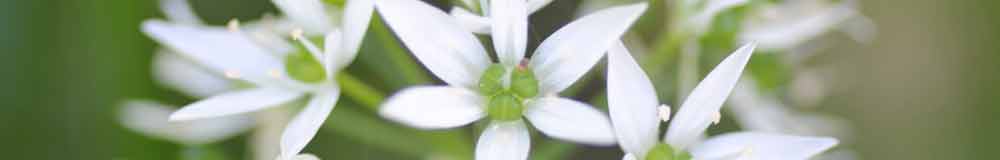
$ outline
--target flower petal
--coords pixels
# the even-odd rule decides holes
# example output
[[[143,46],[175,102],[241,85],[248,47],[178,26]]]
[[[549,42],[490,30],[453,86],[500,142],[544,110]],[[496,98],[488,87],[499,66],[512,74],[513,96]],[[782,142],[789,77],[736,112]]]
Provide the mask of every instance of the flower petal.
[[[659,123],[660,125],[657,108],[659,104],[655,89],[646,74],[635,61],[623,44],[619,41],[609,50],[608,65],[607,87],[608,95],[608,108],[612,122],[615,128],[615,132],[618,138],[619,145],[628,153],[633,153],[643,157],[647,151],[655,146],[658,141]]]
[[[208,71],[191,61],[173,53],[165,50],[161,50],[154,55],[153,66],[154,64],[154,75],[159,83],[170,87],[190,96],[199,97],[206,97],[234,89],[232,82],[217,74],[212,73]]]
[[[637,160],[634,155],[630,153],[626,153],[625,157],[624,155],[622,159],[623,160]]]
[[[304,29],[307,33],[316,34],[322,34],[334,28],[333,25],[332,20],[324,6],[324,4],[319,0],[272,0],[276,7],[280,9],[286,16],[288,18]]]
[[[369,25],[373,13],[374,7],[372,0],[347,0],[342,24],[343,26],[343,45],[342,50],[344,53],[343,59],[347,60],[346,62],[353,60],[360,48]]]
[[[120,115],[120,121],[125,127],[149,136],[157,137],[183,144],[192,145],[206,144],[216,142],[234,136],[247,130],[252,126],[253,122],[248,116],[233,116],[183,122],[168,122],[167,119],[173,110],[171,106],[164,105],[153,101],[137,100],[131,100],[125,102]]]
[[[393,29],[402,42],[406,45],[419,61],[438,77],[451,85],[472,88],[476,86],[479,77],[489,64],[490,60],[485,50],[476,37],[461,27],[457,21],[429,4],[415,0],[377,0],[376,6],[388,25]]]
[[[527,5],[528,10],[528,14],[534,13],[543,8],[552,2],[554,0],[528,0]]]
[[[302,93],[288,90],[271,88],[254,88],[250,89],[229,92],[220,94],[188,105],[174,113],[169,117],[170,121],[184,121],[198,119],[224,116],[255,111],[271,107],[275,107],[300,97]]]
[[[490,124],[488,128],[484,130],[477,142],[475,154],[476,160],[526,160],[528,156],[530,148],[530,137],[527,129],[523,121],[516,121],[512,122],[497,122]]]
[[[586,104],[568,99],[556,97],[544,97],[536,99],[529,103],[524,114],[532,124],[536,128],[546,135],[559,139],[588,144],[593,145],[610,145],[615,144],[615,136],[609,120],[605,114]]]
[[[749,2],[749,0],[710,0],[706,2],[705,7],[703,8],[691,18],[691,20],[694,26],[690,26],[700,35],[705,33],[710,26],[716,16],[723,11],[741,5],[745,4]]]
[[[807,9],[811,12],[799,13],[795,16],[782,16],[769,19],[763,19],[755,21],[751,21],[745,25],[744,30],[740,36],[741,41],[748,42],[755,42],[760,43],[760,49],[777,50],[789,49],[797,46],[822,34],[832,30],[839,25],[855,17],[862,17],[852,8],[846,4],[841,4],[836,6],[827,6]],[[755,14],[770,14],[766,12],[784,13],[799,10],[808,10],[803,9],[798,6],[790,5],[792,6],[779,6],[768,8],[763,8],[760,13]]]
[[[240,78],[258,84],[272,84],[277,81],[281,81],[279,77],[273,76],[273,72],[284,71],[282,60],[270,54],[241,33],[228,31],[217,27],[201,27],[185,25],[177,25],[155,20],[143,22],[143,30],[147,35],[187,57],[215,71],[220,74],[225,73],[230,77]]]
[[[419,86],[405,89],[398,92],[387,100],[380,109],[379,114],[387,118],[403,124],[422,129],[438,129],[455,127],[467,124],[477,120],[485,116],[481,97],[475,92],[464,88],[452,87],[430,86]]]
[[[160,2],[160,8],[167,18],[172,22],[183,24],[194,25],[198,25],[203,24],[201,20],[193,10],[189,4],[187,0],[164,0]]]
[[[312,96],[311,99],[303,110],[299,112],[299,114],[289,122],[282,134],[281,138],[280,147],[281,152],[278,159],[290,159],[299,154],[313,138],[334,107],[339,98],[340,92],[338,88],[331,87]]]
[[[742,73],[754,50],[755,44],[747,44],[737,50],[721,62],[694,88],[689,96],[682,104],[671,124],[667,132],[665,140],[675,148],[682,149],[696,142],[698,138],[716,118],[723,104],[738,81]]]
[[[322,62],[328,79],[334,79],[334,77],[339,70],[348,65],[353,61],[356,56],[356,53],[348,53],[343,50],[344,40],[343,33],[336,29],[334,29],[328,33],[324,39],[324,57]]]
[[[491,2],[492,11],[490,20],[492,20],[492,38],[499,62],[507,66],[516,66],[524,56],[525,48],[527,43],[528,21],[528,16],[524,0],[495,0]]]
[[[489,34],[491,31],[491,24],[490,19],[471,12],[461,7],[453,7],[451,11],[450,10],[450,15],[454,17],[462,27],[466,29],[467,31],[472,32],[478,34]]]
[[[734,157],[739,157],[744,159],[777,160],[800,160],[809,159],[835,146],[839,142],[835,139],[826,137],[810,137],[763,133],[745,132],[729,133],[713,137],[702,143],[692,147],[689,151],[695,159],[720,159]]]
[[[597,63],[604,54],[645,10],[647,6],[646,2],[632,5],[609,8],[581,18],[568,24],[554,33],[543,42],[536,50],[530,65],[541,83],[540,90],[543,95],[556,93],[568,87]]]

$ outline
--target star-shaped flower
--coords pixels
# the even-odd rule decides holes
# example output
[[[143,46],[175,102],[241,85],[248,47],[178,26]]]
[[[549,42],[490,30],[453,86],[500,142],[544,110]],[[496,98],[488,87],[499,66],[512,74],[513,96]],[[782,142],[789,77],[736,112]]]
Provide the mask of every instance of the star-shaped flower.
[[[664,138],[664,142],[660,142],[657,137],[660,120],[669,120],[669,107],[660,105],[651,82],[623,45],[620,43],[609,51],[608,86],[609,113],[620,145],[626,153],[625,160],[656,160],[669,159],[676,160],[699,159],[735,159],[786,160],[803,160],[820,153],[836,144],[837,140],[830,138],[809,137],[750,132],[730,133],[712,137],[702,142],[701,137],[710,125],[719,121],[721,107],[738,80],[744,67],[749,60],[754,48],[753,44],[745,45],[724,60],[697,86],[683,103],[676,116],[672,120]]]
[[[525,117],[544,134],[559,139],[597,145],[609,145],[615,142],[610,123],[603,113],[584,103],[556,96],[559,92],[567,88],[602,58],[607,50],[645,10],[646,4],[640,4],[609,8],[581,18],[564,26],[541,43],[530,60],[524,60],[528,25],[526,0],[493,0],[490,5],[492,38],[499,63],[492,64],[488,52],[473,34],[463,29],[459,22],[441,11],[425,3],[414,0],[381,0],[376,2],[376,7],[389,25],[420,62],[439,78],[446,82],[448,86],[427,86],[413,87],[400,91],[386,101],[379,113],[385,117],[413,127],[425,129],[441,129],[462,126],[486,117],[490,117],[490,123],[478,140],[476,148],[476,159],[526,159],[530,148],[530,136],[521,116]]]
[[[293,22],[289,24],[305,29],[293,34],[292,38],[302,42],[304,47],[296,48],[285,39],[269,32],[271,23],[256,24],[250,27],[241,28],[236,21],[231,21],[229,28],[177,24],[155,20],[146,21],[143,25],[143,29],[149,36],[221,75],[253,84],[253,88],[222,93],[188,105],[170,116],[170,121],[183,121],[239,114],[279,106],[304,97],[309,97],[306,106],[287,126],[281,138],[281,154],[278,159],[290,159],[299,153],[314,136],[331,111],[339,98],[340,90],[335,81],[336,74],[353,60],[357,53],[373,9],[372,0],[352,0],[345,3],[342,22],[338,23],[331,23],[324,4],[318,0],[275,0],[274,2]],[[307,36],[326,33],[322,50],[313,44]]]

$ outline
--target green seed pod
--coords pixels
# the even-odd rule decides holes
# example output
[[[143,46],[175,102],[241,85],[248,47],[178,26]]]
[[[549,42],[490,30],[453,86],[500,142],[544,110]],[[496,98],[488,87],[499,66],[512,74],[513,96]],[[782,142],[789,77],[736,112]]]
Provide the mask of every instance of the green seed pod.
[[[314,57],[303,48],[299,47],[299,50],[293,53],[289,54],[285,57],[285,65],[286,73],[292,78],[303,82],[310,83],[316,83],[325,80],[326,76],[325,70],[322,64],[317,61],[315,57]]]
[[[511,79],[511,89],[514,93],[523,98],[527,98],[534,97],[538,95],[538,82],[534,75],[532,71],[524,67],[519,66],[512,72]]]
[[[493,64],[483,72],[478,85],[479,92],[484,95],[490,96],[491,95],[495,95],[504,90],[503,82],[503,78],[505,73],[505,70],[503,66],[499,64]]]
[[[489,116],[492,120],[499,121],[511,121],[520,119],[524,108],[522,103],[520,99],[511,94],[507,93],[501,93],[490,98],[488,108],[488,112]]]
[[[661,143],[659,143],[653,148],[649,151],[647,153],[645,157],[645,160],[675,160],[674,157],[674,149],[667,144]]]

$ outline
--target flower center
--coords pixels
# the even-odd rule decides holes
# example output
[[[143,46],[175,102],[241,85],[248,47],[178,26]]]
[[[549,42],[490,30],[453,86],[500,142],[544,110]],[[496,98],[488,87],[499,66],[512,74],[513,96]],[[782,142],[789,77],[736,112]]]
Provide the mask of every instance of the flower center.
[[[322,82],[326,77],[325,69],[321,63],[301,44],[297,44],[296,48],[293,52],[286,55],[285,60],[285,72],[292,78],[299,81],[309,83],[315,83]],[[315,41],[319,41],[322,45],[322,38],[309,38]]]
[[[647,160],[690,160],[692,159],[690,154],[686,152],[682,151],[677,151],[675,150],[667,144],[663,143],[658,143],[655,147],[648,151],[644,159]]]
[[[482,75],[478,85],[478,89],[481,94],[485,96],[488,101],[487,111],[489,116],[492,120],[503,121],[511,121],[520,119],[524,109],[526,99],[534,97],[538,95],[538,82],[531,71],[523,66],[515,67],[513,71],[508,72],[504,66],[499,64],[493,64]]]

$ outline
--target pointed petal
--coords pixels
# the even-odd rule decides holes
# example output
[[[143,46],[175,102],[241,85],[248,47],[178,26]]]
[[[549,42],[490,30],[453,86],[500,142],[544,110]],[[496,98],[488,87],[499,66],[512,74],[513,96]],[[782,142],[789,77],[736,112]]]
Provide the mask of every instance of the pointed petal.
[[[343,32],[344,38],[342,39],[344,43],[342,48],[345,55],[344,59],[353,60],[359,49],[364,38],[366,32],[370,23],[374,8],[374,3],[370,0],[347,0],[342,24],[344,33]]]
[[[491,11],[492,29],[492,38],[499,61],[506,66],[516,66],[524,56],[525,48],[527,43],[528,21],[528,16],[524,0],[494,0],[490,6],[492,7]]]
[[[414,127],[424,129],[439,129],[456,127],[470,123],[479,119],[485,116],[481,97],[475,92],[464,88],[452,87],[428,86],[419,86],[405,89],[398,92],[387,100],[380,109],[379,114],[384,117]]]
[[[658,142],[659,122],[657,107],[659,104],[655,89],[646,74],[635,61],[623,44],[619,41],[609,50],[608,65],[607,87],[608,95],[608,110],[618,138],[619,145],[628,153],[633,153],[642,156]]]
[[[719,135],[709,139],[703,143],[694,146],[689,150],[695,159],[718,159],[730,157],[739,157],[744,159],[775,160],[800,160],[809,159],[835,146],[839,142],[835,139],[826,137],[810,137],[763,133],[744,132]]]
[[[672,121],[665,138],[666,142],[679,149],[683,149],[697,140],[715,119],[723,104],[738,81],[742,73],[745,66],[749,60],[756,44],[747,44],[737,50],[719,64],[696,86],[688,97],[683,103]]]
[[[322,34],[334,28],[331,17],[328,15],[323,3],[319,0],[272,0],[276,7],[280,9],[286,16],[288,18],[295,22],[297,26],[304,29],[307,33],[316,34]]]
[[[388,25],[394,30],[397,35],[421,63],[439,78],[452,85],[470,88],[475,87],[480,76],[490,62],[485,50],[476,37],[462,28],[456,20],[430,5],[416,0],[377,0],[376,6]]]
[[[453,7],[450,13],[458,22],[460,25],[468,31],[478,34],[489,34],[491,31],[491,24],[490,19],[471,12],[461,7]]]
[[[301,152],[312,139],[335,106],[336,103],[339,98],[340,91],[336,88],[330,88],[315,94],[313,96],[306,106],[286,127],[282,134],[280,145],[280,155],[281,159],[289,159]]]
[[[840,5],[817,9],[810,13],[802,13],[798,16],[786,16],[763,20],[749,22],[740,36],[741,40],[747,42],[755,42],[760,43],[760,48],[765,49],[773,49],[777,50],[794,48],[800,44],[832,30],[839,25],[849,20],[853,17],[859,17],[857,11],[846,5]],[[786,12],[795,8],[788,6],[781,6],[785,8],[765,8],[764,11],[779,12]],[[757,13],[761,15],[767,13]]]
[[[476,156],[476,160],[526,160],[528,156],[530,148],[530,137],[527,129],[522,121],[515,121],[513,122],[498,122],[491,124],[488,128],[484,130],[477,143],[475,152]]]
[[[622,159],[623,160],[638,160],[634,155],[630,153],[626,153],[625,157],[624,155]]]
[[[532,124],[536,128],[546,135],[559,139],[593,145],[610,145],[615,144],[615,136],[609,120],[605,114],[586,104],[568,99],[556,97],[542,97],[534,100],[530,102],[524,114]]]
[[[168,122],[167,120],[174,107],[161,104],[153,101],[137,100],[131,100],[125,102],[119,119],[124,126],[135,131],[146,135],[165,139],[173,142],[190,145],[196,145],[217,142],[232,137],[249,129],[252,125],[252,119],[247,116],[232,116],[184,122]]]
[[[324,54],[323,63],[325,72],[328,79],[333,79],[333,78],[339,70],[348,65],[353,61],[356,56],[356,53],[349,53],[343,51],[343,33],[336,29],[335,29],[325,35],[327,36],[324,39]]]
[[[690,26],[696,30],[697,34],[702,34],[707,31],[714,19],[718,14],[728,9],[745,4],[749,2],[749,0],[709,0],[703,9],[699,12],[694,15],[691,20],[694,26]]]
[[[180,24],[197,25],[203,24],[201,20],[193,10],[189,4],[187,0],[164,0],[160,2],[160,8],[165,15],[171,22],[175,22]]]
[[[229,92],[220,94],[188,105],[172,114],[169,119],[172,121],[183,121],[231,115],[255,111],[271,107],[275,107],[300,97],[302,93],[282,89],[268,88],[255,88]]]
[[[568,87],[597,63],[604,54],[645,10],[647,6],[645,2],[640,4],[609,8],[581,18],[568,24],[551,35],[537,48],[530,64],[541,84],[539,89],[543,95],[556,93]]]
[[[527,4],[528,10],[528,14],[534,13],[543,8],[552,2],[554,0],[528,0]]]
[[[259,85],[272,83],[283,77],[275,77],[271,73],[284,70],[283,62],[240,33],[216,27],[202,27],[183,25],[177,25],[155,20],[143,22],[143,31],[152,38],[200,64],[204,65],[220,74],[225,73],[229,76],[249,81]]]
[[[191,61],[168,51],[162,50],[154,54],[154,76],[158,82],[162,84],[177,90],[187,95],[201,98],[206,97],[234,89],[232,82],[219,75],[208,71]]]

